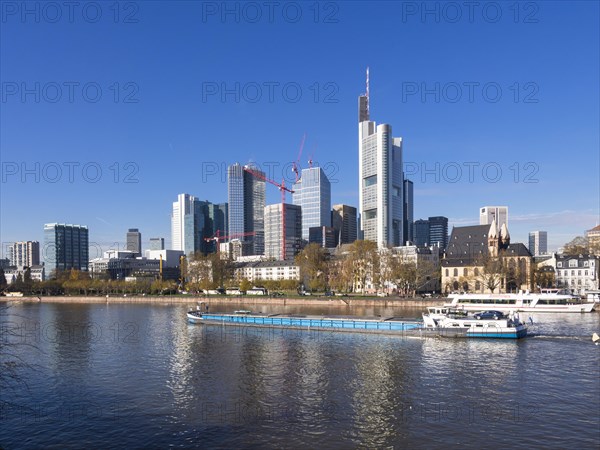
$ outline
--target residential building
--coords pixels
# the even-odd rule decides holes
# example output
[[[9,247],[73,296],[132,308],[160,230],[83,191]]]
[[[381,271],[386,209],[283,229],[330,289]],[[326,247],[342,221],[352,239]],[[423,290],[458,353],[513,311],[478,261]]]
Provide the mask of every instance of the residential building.
[[[393,137],[391,124],[378,124],[370,120],[368,85],[368,69],[367,71],[367,93],[359,97],[359,113],[358,136],[359,158],[359,238],[374,241],[381,247],[403,245],[404,229],[404,204],[405,200],[402,155],[402,137]]]
[[[241,166],[238,162],[228,167],[228,234],[243,241],[243,255],[259,255],[265,252],[265,234],[264,211],[266,199],[266,188],[264,178],[265,174],[254,165]],[[257,177],[244,170],[245,166],[261,176]],[[250,236],[240,236],[244,233],[255,233]]]
[[[126,240],[126,249],[131,251],[137,256],[141,256],[142,252],[142,246],[141,242],[142,238],[138,228],[130,228],[127,233]]]
[[[302,216],[302,239],[309,240],[309,229],[312,227],[318,227],[322,226],[331,227],[331,186],[329,181],[323,170],[319,167],[310,167],[302,170],[301,177],[293,186],[293,204],[301,206]]]
[[[30,272],[31,280],[34,281],[40,282],[45,280],[45,266],[37,264],[39,265],[23,266],[10,266],[3,269],[6,280],[8,284],[14,283],[20,275],[23,281],[28,267]]]
[[[510,243],[510,235],[507,227],[503,224],[498,232],[496,224],[493,220],[490,225],[481,225],[461,227],[454,227],[443,259],[441,263],[442,271],[442,289],[447,293],[453,291],[462,291],[482,293],[497,292],[513,292],[532,288],[532,274],[533,258],[523,243]]]
[[[295,256],[300,250],[302,235],[301,207],[297,205],[277,203],[279,204],[267,205],[264,210],[265,232],[265,256],[278,260],[293,260]],[[282,207],[285,207],[285,236],[282,220]],[[285,259],[283,247],[285,244]]]
[[[534,231],[529,233],[529,243],[528,248],[530,253],[534,256],[538,256],[547,254],[547,231]]]
[[[9,258],[0,258],[0,269],[2,269],[6,268],[10,266],[10,262]]]
[[[164,238],[160,237],[155,237],[157,238],[150,238],[149,243],[149,249],[152,250],[164,250],[165,248],[164,242]]]
[[[485,206],[480,209],[480,225],[489,225],[495,222],[497,227],[498,232],[503,225],[509,226],[508,219],[508,206]]]
[[[316,243],[320,246],[324,248],[332,248],[336,246],[338,242],[338,234],[333,227],[323,226],[309,228],[309,236],[308,243]]]
[[[353,243],[357,238],[357,208],[343,204],[338,204],[333,206],[332,211],[332,226],[336,231],[338,236],[337,240],[339,245]]]
[[[300,281],[300,268],[291,261],[267,261],[245,262],[238,262],[234,264],[234,275],[237,281],[241,282],[244,278],[251,282],[274,280],[276,281],[289,280]]]
[[[46,274],[52,275],[57,270],[67,270],[74,269],[84,271],[88,271],[89,247],[89,243],[88,230],[87,226],[54,223],[44,224],[44,250],[43,254]]]
[[[569,288],[576,293],[582,294],[586,291],[600,289],[598,270],[600,258],[594,255],[589,254],[581,255],[565,255],[555,254],[556,264],[555,270],[557,287]]]
[[[404,188],[403,193],[404,197],[403,206],[403,240],[402,245],[411,245],[414,240],[413,217],[414,202],[413,199],[413,181],[404,178]]]
[[[404,246],[392,248],[393,255],[399,258],[401,262],[414,264],[417,271],[417,285],[415,288],[415,293],[438,292],[441,290],[440,284],[439,268],[440,260],[440,254],[438,250],[435,246],[425,247],[420,247],[416,245]],[[393,285],[389,286],[394,290],[398,291],[398,286]]]
[[[40,264],[40,249],[38,241],[24,241],[22,242],[15,242],[8,245],[7,250],[9,262],[9,266],[14,266],[20,268],[25,267],[29,267]]]

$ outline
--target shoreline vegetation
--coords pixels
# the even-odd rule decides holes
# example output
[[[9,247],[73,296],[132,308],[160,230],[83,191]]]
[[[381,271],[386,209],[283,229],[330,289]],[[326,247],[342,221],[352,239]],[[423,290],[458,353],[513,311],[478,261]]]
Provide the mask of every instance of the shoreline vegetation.
[[[111,295],[107,296],[44,296],[0,297],[0,302],[28,302],[61,303],[129,303],[164,304],[186,304],[195,305],[201,302],[223,304],[227,303],[236,304],[263,305],[292,305],[323,306],[327,305],[338,306],[370,306],[393,307],[413,307],[430,306],[443,303],[446,298],[395,298],[385,297],[381,298],[368,296],[362,297],[317,297],[311,298],[273,297],[221,296],[194,296],[190,295],[182,296],[175,295],[153,296],[136,296]]]

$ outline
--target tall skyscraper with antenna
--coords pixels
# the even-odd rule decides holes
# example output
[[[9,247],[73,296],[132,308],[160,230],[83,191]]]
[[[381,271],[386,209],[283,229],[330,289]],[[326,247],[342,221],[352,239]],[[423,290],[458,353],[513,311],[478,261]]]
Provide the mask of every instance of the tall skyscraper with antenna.
[[[369,69],[367,67],[366,78],[366,93],[360,96],[358,105],[359,113],[358,139],[359,155],[359,238],[375,241],[379,247],[404,245],[404,214],[405,194],[402,155],[402,138],[392,136],[392,127],[388,124],[382,124],[378,125],[370,119]]]

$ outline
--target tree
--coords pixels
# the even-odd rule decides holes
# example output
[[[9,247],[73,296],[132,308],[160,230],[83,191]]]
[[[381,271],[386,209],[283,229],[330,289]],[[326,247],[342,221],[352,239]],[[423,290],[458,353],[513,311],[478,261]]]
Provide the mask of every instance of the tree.
[[[552,288],[555,284],[555,273],[554,269],[550,266],[539,266],[534,269],[533,275],[534,279],[534,286],[541,288]]]
[[[417,284],[417,266],[415,262],[411,261],[403,255],[395,256],[395,259],[392,270],[392,278],[398,289],[398,293],[401,295],[406,296],[414,295]]]
[[[311,291],[318,290],[325,290],[327,287],[328,274],[327,255],[325,249],[315,243],[310,243],[299,253],[295,256],[295,263],[300,267],[300,276],[301,280]]]
[[[565,245],[562,252],[566,255],[572,256],[582,254],[586,254],[590,252],[589,244],[589,240],[585,237],[581,236],[577,236],[572,240]]]
[[[481,268],[477,277],[477,280],[481,282],[482,285],[492,293],[494,293],[495,289],[499,288],[505,275],[505,269],[501,258],[488,255],[482,255],[477,261],[475,265]]]
[[[8,284],[6,279],[4,270],[1,267],[0,269],[0,292],[4,291],[7,288]]]
[[[366,289],[367,281],[371,280],[372,282],[378,278],[379,274],[379,261],[376,243],[372,241],[356,240],[350,247],[349,259],[351,263],[353,279],[353,285],[364,294]]]
[[[245,292],[252,288],[252,284],[247,278],[243,278],[240,283],[239,287],[240,291]]]

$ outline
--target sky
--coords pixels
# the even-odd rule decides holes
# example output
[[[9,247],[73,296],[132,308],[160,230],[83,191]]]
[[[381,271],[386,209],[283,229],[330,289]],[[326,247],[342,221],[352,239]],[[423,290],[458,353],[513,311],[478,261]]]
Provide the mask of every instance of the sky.
[[[273,179],[293,183],[292,161],[306,167],[309,156],[324,169],[332,184],[332,202],[358,206],[358,152],[357,97],[365,92],[365,70],[370,67],[370,119],[392,125],[393,135],[402,137],[405,172],[414,183],[414,219],[446,215],[450,227],[477,224],[479,208],[486,205],[508,205],[511,241],[527,243],[528,231],[547,230],[551,252],[600,222],[600,14],[598,2],[399,2],[137,2],[1,2],[0,39],[0,242],[43,240],[43,224],[55,222],[88,225],[93,258],[106,249],[124,246],[127,228],[140,228],[145,249],[150,237],[162,236],[170,244],[170,213],[178,194],[187,193],[216,203],[227,201],[226,168],[228,164],[255,162]],[[278,190],[267,186],[267,203],[281,201]],[[307,141],[299,158],[299,149],[304,133]]]

